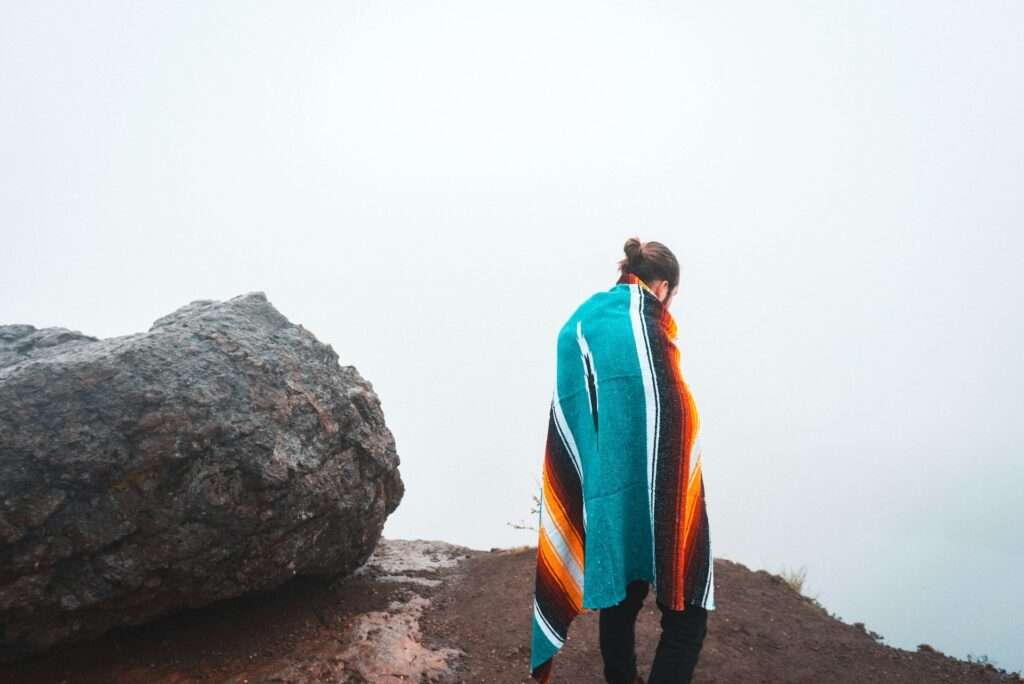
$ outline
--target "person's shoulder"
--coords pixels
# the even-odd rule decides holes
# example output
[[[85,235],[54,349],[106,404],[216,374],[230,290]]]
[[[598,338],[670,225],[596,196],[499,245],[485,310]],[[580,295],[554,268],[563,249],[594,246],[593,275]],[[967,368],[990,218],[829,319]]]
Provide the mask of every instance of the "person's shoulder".
[[[589,297],[579,308],[580,314],[594,314],[606,312],[610,309],[627,309],[630,301],[630,290],[627,284],[618,284],[607,289],[596,292]]]
[[[579,319],[584,318],[594,310],[609,301],[613,294],[611,289],[594,292],[579,303],[573,310],[571,314],[565,322],[565,326],[574,325]]]
[[[629,291],[624,285],[594,292],[577,305],[561,327],[560,334],[571,334],[575,337],[578,326],[589,327],[597,321],[607,321],[609,314],[617,310],[624,313],[628,311]]]

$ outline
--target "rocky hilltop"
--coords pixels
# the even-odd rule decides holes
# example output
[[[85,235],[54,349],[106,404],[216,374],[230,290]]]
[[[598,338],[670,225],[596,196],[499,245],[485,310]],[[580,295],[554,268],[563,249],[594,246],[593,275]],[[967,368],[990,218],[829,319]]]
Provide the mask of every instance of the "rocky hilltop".
[[[529,641],[536,548],[477,550],[436,541],[383,539],[365,564],[350,575],[334,579],[298,578],[276,590],[221,602],[200,610],[186,611],[144,627],[118,629],[91,643],[65,648],[0,670],[0,681],[36,684],[154,684],[411,683],[524,684],[529,680]],[[892,648],[862,624],[846,624],[772,574],[724,559],[715,559],[717,609],[709,615],[708,633],[693,684],[951,683],[964,684],[1024,681],[993,667],[953,659],[924,645],[913,651]],[[588,610],[573,622],[565,648],[556,656],[553,683],[598,684],[603,681],[597,641],[597,612]],[[637,649],[641,675],[648,672],[659,632],[659,614],[650,595],[637,622]]]
[[[404,494],[394,443],[371,385],[308,331],[289,322],[258,292],[223,301],[198,300],[156,321],[148,332],[102,340],[61,328],[0,325],[0,662],[0,682],[35,684],[483,683],[528,683],[536,547],[478,550],[437,541],[381,539],[381,528]],[[959,661],[922,644],[915,652],[893,648],[862,624],[846,624],[772,574],[715,558],[715,602],[695,684],[919,682],[984,683],[1024,681],[990,665]],[[554,665],[553,682],[603,682],[595,610],[576,618]],[[660,631],[660,614],[650,596],[637,622],[638,664],[647,674]]]
[[[146,332],[104,339],[61,328],[37,329],[30,325],[0,325],[0,660],[14,660],[63,642],[92,638],[115,626],[140,624],[170,612],[275,587],[297,575],[337,576],[361,566],[375,548],[385,520],[404,496],[394,441],[372,387],[352,366],[341,366],[333,349],[279,313],[261,292],[254,292],[223,301],[197,300],[157,320]]]

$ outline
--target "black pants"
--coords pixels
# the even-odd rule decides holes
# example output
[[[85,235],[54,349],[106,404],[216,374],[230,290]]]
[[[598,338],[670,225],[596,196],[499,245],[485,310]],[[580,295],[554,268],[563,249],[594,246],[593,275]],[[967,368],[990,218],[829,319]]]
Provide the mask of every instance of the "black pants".
[[[706,634],[707,609],[689,604],[684,611],[674,611],[657,601],[661,614],[662,631],[647,684],[689,684]],[[599,642],[604,664],[605,679],[610,684],[632,684],[637,674],[635,647],[635,621],[651,586],[646,580],[635,580],[627,585],[627,596],[617,605],[599,610]]]

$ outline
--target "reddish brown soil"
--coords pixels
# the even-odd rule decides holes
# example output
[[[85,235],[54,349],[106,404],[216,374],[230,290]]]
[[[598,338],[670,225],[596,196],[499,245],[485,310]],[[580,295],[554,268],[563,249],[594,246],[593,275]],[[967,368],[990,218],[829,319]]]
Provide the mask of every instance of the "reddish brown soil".
[[[304,577],[292,581],[274,591],[222,602],[200,610],[187,611],[144,626],[115,630],[92,642],[60,648],[30,660],[0,668],[0,683],[37,684],[180,684],[196,682],[223,682],[237,680],[260,681],[259,672],[266,667],[276,668],[282,661],[303,662],[310,653],[333,651],[332,634],[342,629],[353,616],[366,611],[385,609],[400,586],[379,583],[368,577],[349,577],[334,584]],[[293,681],[345,681],[344,679],[320,679],[311,660],[308,676]]]
[[[1024,680],[989,667],[960,661],[931,650],[906,651],[881,644],[863,629],[839,621],[812,600],[795,592],[778,576],[723,559],[715,559],[716,610],[709,613],[708,633],[693,680],[694,684],[799,684],[891,682],[923,683],[928,682],[1020,682]],[[423,616],[424,630],[440,643],[456,641],[467,654],[463,660],[465,682],[523,683],[528,672],[530,603],[522,598],[533,588],[536,548],[522,550],[502,550],[463,562],[464,581],[451,583]],[[554,657],[553,682],[603,682],[596,611],[588,611],[573,620],[565,647]],[[660,615],[651,590],[637,621],[637,656],[641,676],[646,677],[660,633]]]
[[[422,681],[510,684],[528,682],[530,622],[536,548],[527,549],[483,551],[460,549],[467,557],[455,567],[405,573],[442,582],[435,587],[384,580],[377,571],[332,582],[298,579],[278,590],[183,613],[143,627],[117,630],[91,643],[64,648],[12,666],[0,666],[0,682],[24,684],[190,684],[196,682],[409,682],[400,675],[364,678],[346,657],[345,627],[370,611],[389,610],[389,603],[418,595],[432,601],[420,618],[423,645],[430,649],[456,647],[465,653],[453,661],[451,675],[423,677]],[[709,614],[708,634],[694,680],[695,684],[866,682],[1024,682],[992,667],[963,662],[930,650],[906,651],[885,646],[861,628],[838,621],[813,601],[794,592],[779,577],[719,558],[715,568],[717,609]],[[597,645],[597,612],[589,611],[573,621],[566,646],[556,655],[553,682],[601,684],[601,660]],[[660,629],[652,591],[637,622],[638,659],[642,676],[648,671]]]

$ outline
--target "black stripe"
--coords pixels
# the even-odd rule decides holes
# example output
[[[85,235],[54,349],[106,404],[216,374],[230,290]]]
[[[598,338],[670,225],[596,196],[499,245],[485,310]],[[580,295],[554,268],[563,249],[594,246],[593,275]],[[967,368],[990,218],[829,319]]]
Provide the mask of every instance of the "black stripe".
[[[581,480],[555,418],[555,410],[553,404],[549,414],[549,424],[546,447],[546,458],[550,458],[550,465],[553,472],[553,479],[550,483],[561,498],[571,525],[579,532],[582,541],[586,538],[583,520],[583,488]]]
[[[645,332],[649,335],[653,382],[657,394],[656,407],[657,415],[654,481],[656,488],[654,503],[655,560],[657,572],[657,589],[659,594],[668,597],[686,593],[686,587],[677,585],[678,580],[671,571],[676,562],[675,554],[680,552],[682,543],[677,516],[684,514],[676,509],[676,499],[687,484],[679,481],[680,460],[685,458],[683,439],[687,417],[676,383],[668,341],[660,326],[661,308],[648,301],[643,320]]]
[[[590,398],[591,410],[595,432],[598,430],[598,425],[597,391],[595,377],[591,364],[591,360],[589,355],[585,355],[584,359],[586,367],[588,390]]]

